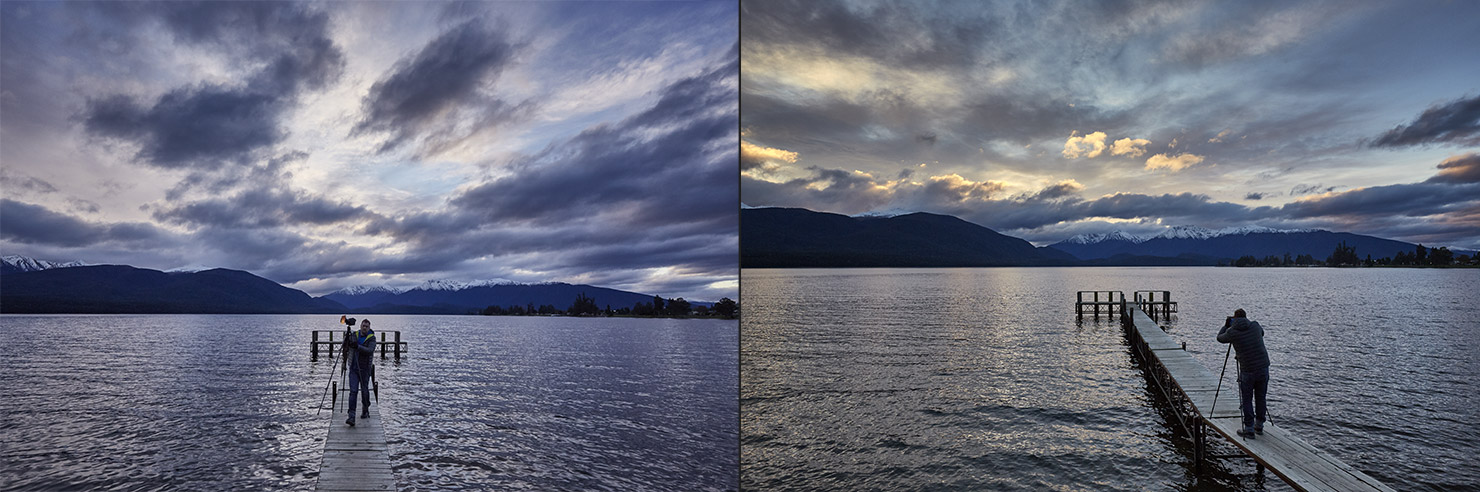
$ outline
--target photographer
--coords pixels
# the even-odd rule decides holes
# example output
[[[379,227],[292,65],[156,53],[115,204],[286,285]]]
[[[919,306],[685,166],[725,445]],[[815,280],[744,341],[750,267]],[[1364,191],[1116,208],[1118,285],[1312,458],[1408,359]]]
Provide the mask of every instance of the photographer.
[[[1270,361],[1263,339],[1264,332],[1259,323],[1249,320],[1243,309],[1237,309],[1233,316],[1226,319],[1225,324],[1217,335],[1217,342],[1230,343],[1235,351],[1239,369],[1238,379],[1240,391],[1242,419],[1242,427],[1237,434],[1244,437],[1250,437],[1256,434],[1263,434],[1263,425],[1266,420],[1266,395],[1268,386]]]
[[[346,333],[345,350],[349,367],[349,382],[350,394],[347,402],[349,415],[346,423],[351,426],[355,426],[356,397],[358,392],[363,401],[363,413],[359,416],[366,419],[369,415],[370,397],[369,377],[373,370],[372,364],[374,352],[377,346],[374,332],[370,329],[371,323],[367,318],[361,321],[358,331]]]

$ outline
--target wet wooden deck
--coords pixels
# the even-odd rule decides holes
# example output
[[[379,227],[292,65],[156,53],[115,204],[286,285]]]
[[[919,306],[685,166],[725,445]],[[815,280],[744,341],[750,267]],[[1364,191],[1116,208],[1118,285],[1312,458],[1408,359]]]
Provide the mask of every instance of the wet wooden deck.
[[[1214,430],[1257,462],[1273,472],[1297,491],[1394,491],[1390,487],[1355,469],[1271,422],[1266,422],[1263,434],[1247,439],[1236,434],[1242,424],[1236,382],[1225,382],[1214,401],[1219,379],[1174,341],[1142,309],[1128,309],[1131,323],[1126,326],[1145,346],[1151,371],[1164,371],[1176,389],[1174,398],[1185,398],[1201,422]]]
[[[350,427],[344,422],[347,416],[342,399],[335,411],[331,412],[329,431],[325,443],[316,490],[321,491],[389,491],[397,489],[389,457],[388,448],[378,404],[372,402],[369,418],[357,418],[356,427]]]

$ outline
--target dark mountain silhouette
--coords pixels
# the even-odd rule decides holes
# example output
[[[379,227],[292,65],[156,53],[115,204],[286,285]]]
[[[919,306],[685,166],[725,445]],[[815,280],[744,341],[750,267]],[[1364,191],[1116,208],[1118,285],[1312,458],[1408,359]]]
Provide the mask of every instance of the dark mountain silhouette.
[[[596,305],[604,309],[608,305],[615,309],[632,306],[640,302],[653,302],[653,296],[608,288],[566,283],[546,283],[542,284],[508,284],[475,286],[455,290],[418,288],[401,292],[379,289],[370,290],[362,289],[358,293],[338,292],[324,296],[358,312],[377,313],[465,313],[491,306],[507,307],[552,305],[562,310],[568,308],[580,293],[594,299]],[[710,303],[690,301],[696,305],[706,305]]]
[[[915,213],[890,217],[853,217],[794,208],[757,208],[741,210],[741,262],[743,267],[760,268],[816,267],[945,267],[1055,265],[1078,264],[1071,255],[1051,248],[1038,248],[1024,240],[1000,234],[987,228],[950,216],[925,213]]]
[[[173,313],[184,314],[271,313],[296,314],[345,312],[345,307],[331,300],[317,298],[244,271],[216,269],[193,272],[164,272],[121,265],[97,265],[8,273],[0,277],[0,313]]]

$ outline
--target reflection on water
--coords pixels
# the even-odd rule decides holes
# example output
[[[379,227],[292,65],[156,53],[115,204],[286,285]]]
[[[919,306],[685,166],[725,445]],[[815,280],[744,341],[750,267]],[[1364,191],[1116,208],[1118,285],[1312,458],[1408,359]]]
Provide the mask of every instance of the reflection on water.
[[[384,417],[396,476],[403,489],[729,490],[736,484],[736,323],[723,321],[422,316],[372,316],[378,329],[402,330],[412,352],[400,362],[377,358]],[[112,490],[155,489],[302,489],[313,487],[329,420],[314,411],[334,366],[326,357],[311,363],[307,351],[309,329],[334,329],[338,316],[4,316],[0,359],[6,380],[0,391],[0,481],[6,488]]]
[[[1266,327],[1273,360],[1270,406],[1275,421],[1316,445],[1389,484],[1439,490],[1480,486],[1480,473],[1467,465],[1480,448],[1480,434],[1473,425],[1480,402],[1474,381],[1480,374],[1475,347],[1479,278],[1473,271],[1183,268],[1002,268],[972,269],[744,270],[742,333],[742,487],[769,490],[889,490],[925,487],[946,490],[1142,489],[1289,490],[1276,476],[1257,474],[1245,459],[1217,460],[1201,474],[1193,473],[1190,448],[1142,375],[1117,324],[1108,321],[1075,323],[1072,303],[1077,290],[1171,290],[1182,311],[1169,332],[1206,365],[1217,369],[1225,347],[1212,339],[1225,316],[1241,306]]]

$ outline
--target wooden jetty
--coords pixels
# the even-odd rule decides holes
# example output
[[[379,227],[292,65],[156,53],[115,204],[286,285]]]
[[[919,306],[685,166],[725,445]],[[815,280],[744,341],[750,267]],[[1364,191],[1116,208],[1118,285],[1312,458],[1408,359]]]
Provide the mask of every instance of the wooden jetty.
[[[1081,318],[1087,313],[1092,312],[1096,319],[1100,316],[1102,309],[1107,316],[1113,316],[1118,312],[1123,313],[1127,304],[1123,292],[1117,291],[1078,291],[1075,306],[1077,316]]]
[[[1139,290],[1133,292],[1134,301],[1135,305],[1148,314],[1152,320],[1170,320],[1170,315],[1177,312],[1177,302],[1171,301],[1169,291]]]
[[[349,427],[344,421],[347,417],[347,408],[337,408],[331,412],[328,436],[325,442],[316,489],[320,491],[388,491],[397,489],[389,457],[388,448],[378,402],[369,407],[370,416],[366,418],[357,418],[356,427]]]
[[[1208,429],[1213,429],[1263,468],[1268,468],[1297,491],[1393,491],[1389,487],[1320,450],[1271,422],[1265,422],[1264,434],[1248,438],[1236,435],[1242,425],[1237,384],[1222,385],[1220,392],[1218,378],[1186,352],[1184,343],[1177,343],[1139,306],[1128,306],[1122,315],[1121,321],[1135,353],[1140,357],[1150,378],[1173,408],[1178,423],[1194,440],[1196,466],[1200,468],[1207,455]]]
[[[328,354],[336,354],[344,340],[343,336],[336,340],[336,333],[342,335],[346,332],[342,330],[313,330],[310,345],[311,360],[316,360],[321,352]],[[399,360],[403,352],[409,351],[409,343],[401,340],[401,333],[398,329],[389,331],[376,331],[375,333],[381,358],[385,358],[388,352],[394,355],[395,359]]]

